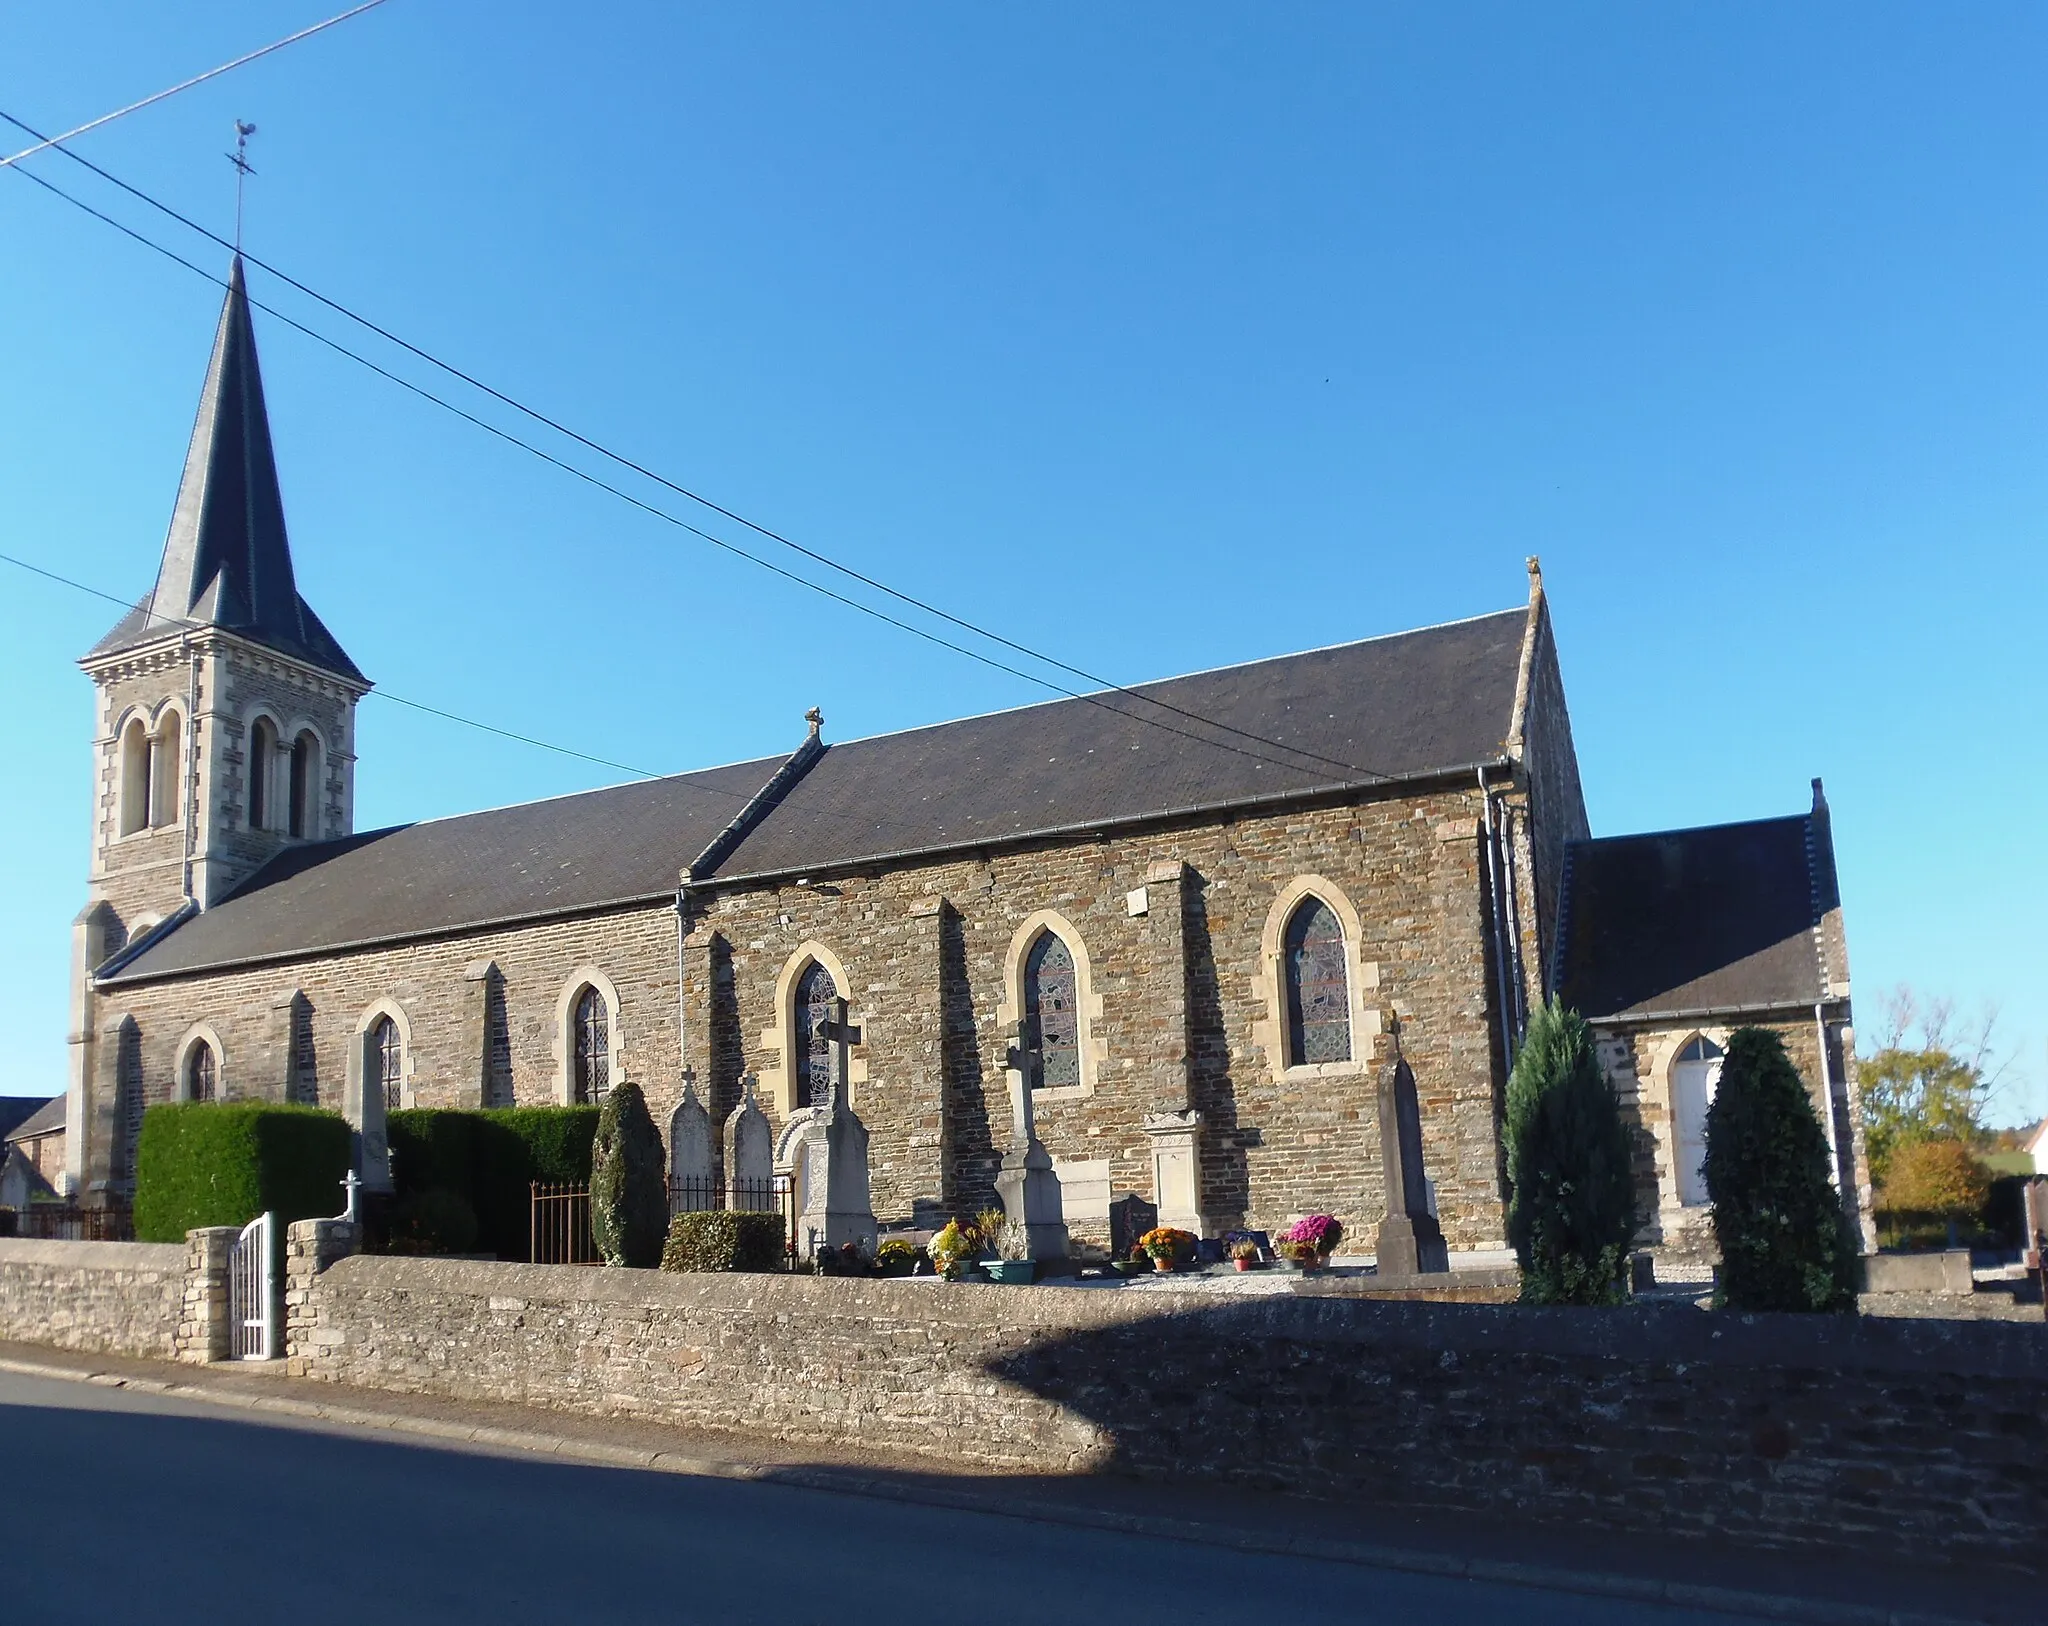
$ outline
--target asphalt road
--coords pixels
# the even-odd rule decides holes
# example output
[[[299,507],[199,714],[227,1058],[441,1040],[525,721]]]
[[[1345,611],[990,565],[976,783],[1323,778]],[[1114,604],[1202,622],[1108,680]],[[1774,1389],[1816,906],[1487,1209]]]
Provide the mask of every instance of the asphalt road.
[[[1222,1549],[788,1487],[596,1467],[410,1441],[138,1392],[0,1372],[0,1503],[9,1509],[0,1591],[14,1620],[115,1619],[147,1626],[415,1622],[584,1626],[607,1622],[812,1626],[1090,1622],[1431,1622],[1431,1626],[1723,1622],[1730,1616]]]

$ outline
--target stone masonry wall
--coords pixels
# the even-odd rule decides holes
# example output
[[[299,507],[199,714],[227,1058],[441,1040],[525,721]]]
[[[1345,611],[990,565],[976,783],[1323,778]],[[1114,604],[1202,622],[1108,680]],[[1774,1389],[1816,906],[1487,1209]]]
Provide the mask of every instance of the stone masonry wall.
[[[317,1279],[312,1325],[295,1345],[295,1373],[365,1387],[553,1407],[924,1454],[975,1467],[1046,1472],[1105,1470],[1223,1480],[1384,1504],[1571,1520],[1663,1539],[1688,1534],[1879,1549],[1900,1544],[2039,1566],[2048,1558],[2048,1480],[2041,1472],[2048,1348],[2033,1329],[1996,1324],[1706,1315],[1688,1309],[1593,1311],[1280,1297],[1247,1299],[770,1276],[687,1277],[612,1270],[358,1257],[340,1260]]]
[[[875,1209],[884,1221],[992,1201],[994,1170],[1009,1142],[1007,973],[1024,926],[1048,909],[1087,970],[1082,996],[1093,1082],[1035,1100],[1036,1129],[1056,1160],[1107,1160],[1114,1189],[1152,1195],[1144,1115],[1195,1106],[1205,1113],[1204,1207],[1220,1223],[1275,1228],[1306,1212],[1331,1211],[1362,1236],[1382,1217],[1372,1029],[1397,1011],[1421,1093],[1426,1165],[1454,1248],[1499,1246],[1503,1233],[1475,786],[894,869],[715,892],[694,913],[685,956],[685,1033],[716,1119],[736,1105],[743,1070],[762,1078],[762,1106],[781,1125],[787,991],[810,944],[837,960],[865,1036],[854,1062],[854,1105],[870,1130]],[[1283,887],[1308,874],[1328,880],[1359,915],[1364,1018],[1351,1065],[1283,1073],[1274,1054],[1276,973],[1261,940]]]
[[[1010,1020],[1007,968],[1026,917],[1053,910],[1087,968],[1091,1083],[1082,1091],[1038,1103],[1037,1127],[1056,1159],[1107,1162],[1115,1189],[1153,1195],[1143,1116],[1197,1105],[1207,1118],[1203,1205],[1217,1221],[1274,1228],[1307,1211],[1331,1211],[1365,1237],[1382,1216],[1373,1076],[1378,1030],[1398,1012],[1422,1099],[1426,1165],[1453,1248],[1498,1247],[1504,1228],[1475,789],[1464,786],[823,878],[810,885],[736,885],[695,900],[684,945],[679,1044],[676,915],[667,903],[160,983],[109,987],[96,1000],[99,1030],[134,1020],[148,1102],[171,1097],[179,1039],[199,1020],[219,1034],[224,1097],[283,1099],[291,1085],[294,1031],[309,1037],[314,1073],[301,1092],[336,1108],[365,1011],[387,999],[405,1014],[408,1099],[418,1105],[534,1104],[562,1099],[565,996],[589,967],[617,989],[611,1038],[615,1075],[640,1082],[665,1133],[687,1061],[718,1122],[737,1104],[743,1070],[763,1076],[763,1105],[780,1124],[781,1102],[767,1084],[786,1064],[777,995],[801,949],[815,943],[838,962],[866,1041],[854,1055],[855,1105],[870,1128],[876,1212],[887,1222],[985,1204],[1011,1130],[1004,1052]],[[1275,967],[1261,941],[1283,888],[1306,874],[1327,880],[1359,917],[1354,1062],[1306,1072],[1276,1065]]]
[[[186,1244],[97,1243],[8,1239],[0,1239],[0,1341],[21,1341],[96,1353],[115,1353],[170,1359],[177,1354],[177,1335],[185,1307],[187,1248]]]

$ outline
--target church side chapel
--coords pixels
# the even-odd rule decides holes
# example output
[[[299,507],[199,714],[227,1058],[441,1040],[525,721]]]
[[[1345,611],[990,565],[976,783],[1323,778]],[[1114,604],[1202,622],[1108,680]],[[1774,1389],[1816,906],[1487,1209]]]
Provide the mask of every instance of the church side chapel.
[[[1645,1245],[1692,1259],[1704,1248],[1699,1126],[1729,1029],[1761,1020],[1785,1033],[1837,1146],[1836,1177],[1852,1214],[1869,1207],[1853,1089],[1846,953],[1827,810],[1760,824],[1597,841],[1590,836],[1543,577],[1532,559],[1524,602],[1438,626],[862,740],[830,742],[816,710],[793,746],[747,762],[370,833],[354,830],[356,707],[372,686],[297,591],[240,258],[234,264],[155,586],[81,661],[97,699],[90,900],[75,924],[67,1181],[84,1202],[124,1201],[144,1107],[165,1100],[294,1100],[346,1113],[374,1186],[390,1110],[589,1102],[636,1082],[684,1166],[722,1181],[828,1166],[833,1189],[805,1192],[805,1211],[925,1226],[1024,1191],[1037,1236],[1106,1245],[1114,1202],[1133,1195],[1201,1236],[1328,1212],[1365,1240],[1389,1214],[1379,1092],[1398,1048],[1415,1090],[1393,1205],[1435,1217],[1454,1262],[1498,1262],[1505,1244],[1504,1086],[1528,1012],[1554,989],[1592,1017],[1638,1137]]]

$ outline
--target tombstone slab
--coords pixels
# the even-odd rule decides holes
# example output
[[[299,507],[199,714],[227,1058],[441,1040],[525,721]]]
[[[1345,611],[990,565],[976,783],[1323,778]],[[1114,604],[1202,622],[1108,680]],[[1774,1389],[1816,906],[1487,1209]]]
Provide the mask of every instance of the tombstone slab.
[[[755,1076],[748,1074],[742,1080],[744,1093],[741,1105],[727,1117],[724,1134],[725,1167],[727,1176],[727,1208],[735,1210],[769,1211],[777,1206],[774,1199],[774,1136],[768,1120],[757,1104]]]
[[[1188,1231],[1198,1237],[1210,1235],[1214,1229],[1200,1207],[1202,1112],[1193,1109],[1149,1115],[1140,1124],[1150,1144],[1158,1224]]]
[[[691,1075],[686,1072],[682,1099],[672,1116],[670,1139],[670,1177],[672,1201],[687,1211],[716,1207],[717,1186],[714,1141],[709,1114],[696,1093]]]

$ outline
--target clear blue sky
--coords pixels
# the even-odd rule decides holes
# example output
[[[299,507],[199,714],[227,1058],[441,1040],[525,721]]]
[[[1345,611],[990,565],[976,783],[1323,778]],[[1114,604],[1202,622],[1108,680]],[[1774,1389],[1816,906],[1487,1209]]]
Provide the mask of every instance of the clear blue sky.
[[[1298,649],[1520,603],[1525,553],[1543,556],[1596,833],[1799,812],[1818,773],[1834,801],[1855,979],[1867,1029],[1886,985],[2000,1005],[2019,1067],[2002,1118],[2048,1107],[2043,633],[2048,502],[2048,9],[2010,6],[587,6],[396,0],[364,18],[82,140],[79,150],[222,230],[231,222],[230,118],[256,120],[249,246],[315,286],[739,510],[1123,682]],[[393,691],[659,771],[790,748],[816,703],[839,739],[1032,700],[1041,692],[810,598],[495,443],[258,315],[300,585],[365,670]],[[0,174],[0,526],[6,548],[128,596],[154,573],[220,293],[15,178]],[[0,681],[6,692],[0,1024],[11,1037],[0,1094],[61,1088],[69,921],[84,899],[90,686],[72,665],[116,610],[0,566]],[[325,15],[322,4],[3,3],[0,106],[46,128],[73,125]],[[362,716],[357,816],[364,827],[559,793],[619,776],[369,701]],[[56,159],[37,168],[220,270],[223,256]],[[342,326],[258,272],[253,292],[337,334]]]

